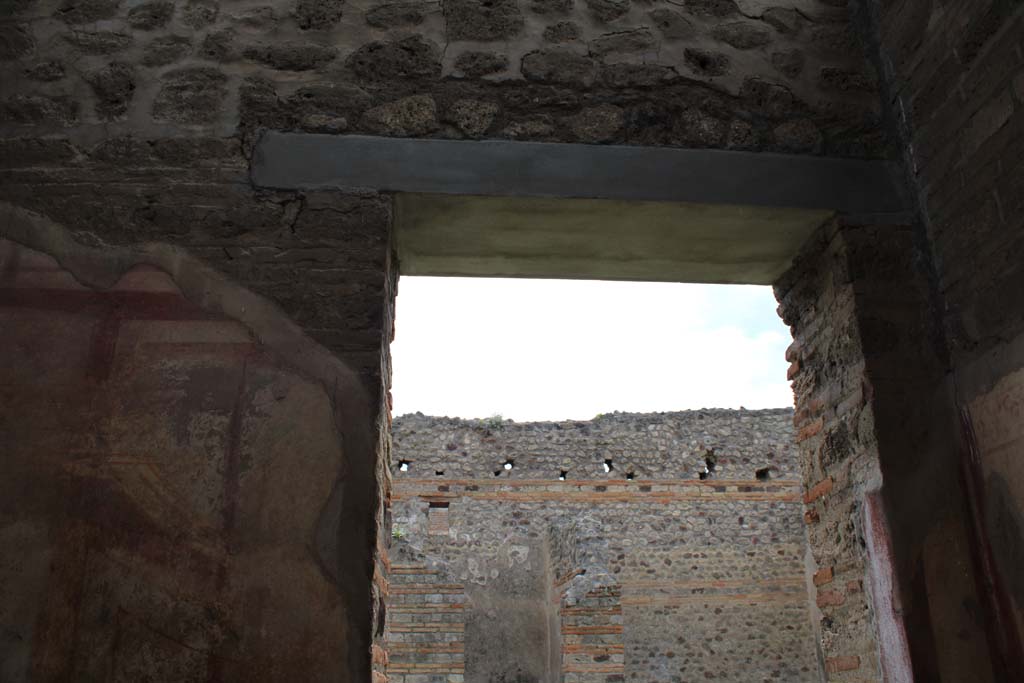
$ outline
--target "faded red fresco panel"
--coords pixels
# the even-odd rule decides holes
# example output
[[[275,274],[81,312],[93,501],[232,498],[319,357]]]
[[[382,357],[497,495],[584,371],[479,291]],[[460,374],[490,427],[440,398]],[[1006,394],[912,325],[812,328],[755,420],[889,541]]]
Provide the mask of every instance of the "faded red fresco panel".
[[[81,285],[49,257],[0,240],[0,554],[0,680],[108,680],[112,681],[257,680],[294,681],[345,680],[347,633],[341,594],[310,550],[316,520],[345,467],[331,403],[321,384],[294,371],[236,322],[211,315],[185,299],[166,273],[148,267],[131,270],[110,290],[95,291]]]

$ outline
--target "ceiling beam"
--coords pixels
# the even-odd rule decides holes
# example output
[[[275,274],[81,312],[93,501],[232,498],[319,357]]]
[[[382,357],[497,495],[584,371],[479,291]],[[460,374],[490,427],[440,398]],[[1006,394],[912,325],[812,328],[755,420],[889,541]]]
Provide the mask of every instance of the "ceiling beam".
[[[910,206],[897,164],[882,160],[837,159],[803,155],[648,147],[497,141],[468,141],[268,132],[257,142],[252,164],[252,181],[259,187],[302,190],[363,188],[381,191],[487,196],[601,199],[636,201],[683,202],[783,208],[822,209],[844,214],[871,214],[907,211]]]

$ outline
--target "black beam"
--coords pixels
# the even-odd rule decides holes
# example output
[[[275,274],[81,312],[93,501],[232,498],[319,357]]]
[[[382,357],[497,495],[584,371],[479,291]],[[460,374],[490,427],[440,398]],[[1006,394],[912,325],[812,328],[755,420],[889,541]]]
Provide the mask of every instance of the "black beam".
[[[251,176],[257,186],[282,189],[364,188],[385,191],[470,195],[607,199],[823,209],[849,214],[901,212],[911,207],[902,189],[900,169],[892,162],[763,153],[645,147],[499,141],[466,141],[268,132],[257,142]]]

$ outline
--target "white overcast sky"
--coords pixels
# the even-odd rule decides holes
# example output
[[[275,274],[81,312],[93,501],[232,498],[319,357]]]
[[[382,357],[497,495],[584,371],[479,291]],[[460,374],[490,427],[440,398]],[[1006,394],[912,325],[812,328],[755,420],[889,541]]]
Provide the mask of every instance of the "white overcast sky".
[[[793,405],[783,353],[790,342],[789,332],[776,315],[776,303],[769,287],[555,280],[401,277],[396,310],[396,338],[392,345],[394,415],[418,412],[430,415],[477,418],[498,414],[516,420],[592,419],[598,413],[671,411],[706,407],[745,408],[783,407]]]

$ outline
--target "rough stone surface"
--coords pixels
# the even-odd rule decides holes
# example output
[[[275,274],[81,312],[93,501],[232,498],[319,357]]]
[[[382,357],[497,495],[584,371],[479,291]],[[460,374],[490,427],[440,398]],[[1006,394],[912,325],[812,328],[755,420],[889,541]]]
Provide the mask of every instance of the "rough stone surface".
[[[236,15],[235,18],[240,25],[265,30],[271,30],[281,19],[277,10],[272,6],[260,6],[247,10]]]
[[[571,118],[570,127],[575,137],[582,142],[597,143],[608,142],[615,139],[616,134],[624,126],[624,115],[620,108],[609,105],[599,105],[599,106],[586,109]]]
[[[784,149],[796,149],[808,152],[814,152],[818,150],[822,141],[822,133],[811,121],[803,120],[801,121],[790,121],[779,125],[773,131],[777,143]]]
[[[745,150],[758,149],[759,143],[755,130],[750,124],[745,121],[739,120],[734,120],[730,124],[726,139],[726,146],[731,149]]]
[[[566,15],[572,10],[575,4],[575,0],[530,0],[530,9],[534,12],[541,15]]]
[[[474,0],[443,0],[443,5],[447,28],[447,36],[451,40],[489,41],[496,40],[506,40],[518,34],[523,29],[524,23],[518,0],[488,0],[481,2]]]
[[[359,48],[347,59],[346,64],[358,78],[372,80],[402,78],[420,78],[440,75],[440,52],[437,45],[418,36],[411,36],[394,42],[374,42]]]
[[[600,22],[607,23],[623,17],[630,10],[630,0],[583,0],[591,15]]]
[[[192,67],[169,72],[165,77],[153,105],[154,118],[183,123],[197,124],[207,122],[216,118],[226,94],[225,84],[227,79],[222,73],[214,69],[203,67]]]
[[[446,113],[445,118],[456,125],[458,129],[469,137],[474,138],[482,137],[492,125],[500,107],[492,102],[467,99],[462,99],[454,102]]]
[[[56,81],[64,78],[66,73],[63,64],[58,61],[52,60],[38,63],[26,68],[25,73],[28,78],[35,81],[48,82]]]
[[[600,71],[600,78],[603,83],[612,88],[635,87],[648,87],[660,84],[666,84],[676,79],[678,75],[676,71],[669,67],[650,64],[617,63],[603,65]]]
[[[955,409],[949,402],[941,336],[936,334],[935,313],[926,303],[929,286],[912,227],[866,226],[838,224],[813,239],[776,286],[781,315],[793,329],[795,342],[787,352],[797,403],[795,423],[804,468],[806,516],[817,573],[834,581],[818,581],[816,602],[823,615],[818,626],[828,679],[842,681],[845,674],[874,680],[883,670],[943,671],[954,679],[1001,680],[983,666],[966,675],[963,656],[985,653],[984,635],[972,629],[963,605],[979,600],[967,550],[970,544],[958,519],[965,504],[959,485]],[[920,574],[901,572],[902,563],[946,565],[959,554],[966,573],[949,582],[941,594],[919,594]],[[942,646],[960,653],[942,654],[936,662],[933,646],[921,642],[923,628],[940,614],[943,624],[960,624],[963,630]],[[898,607],[880,592],[887,581],[898,582],[902,605]],[[887,523],[878,519],[878,498],[883,497],[892,510]],[[908,459],[906,445],[911,433],[917,451]],[[922,611],[902,621],[912,602]],[[861,590],[862,574],[871,591]],[[946,486],[935,477],[950,477]]]
[[[846,12],[826,5],[794,5],[720,1],[635,3],[624,0],[501,0],[493,3],[429,0],[301,0],[223,5],[215,0],[108,2],[104,0],[56,0],[48,17],[17,6],[3,28],[7,37],[0,68],[7,98],[73,98],[82,114],[68,132],[78,142],[103,137],[88,76],[115,61],[135,69],[136,94],[117,131],[143,136],[236,135],[250,146],[265,127],[293,130],[372,133],[361,127],[366,110],[421,93],[434,97],[442,113],[459,99],[496,103],[499,108],[484,136],[545,140],[577,141],[570,122],[585,110],[604,105],[622,110],[625,123],[609,143],[670,146],[689,144],[694,108],[708,117],[711,128],[727,128],[740,119],[752,128],[749,148],[835,156],[876,157],[892,153],[881,130],[877,86]],[[221,105],[200,123],[151,117],[167,69],[215,67],[226,77]],[[329,81],[339,86],[359,85],[370,99],[339,114],[288,109],[296,91]],[[784,122],[811,121],[822,133],[821,145],[781,149],[775,129]],[[759,81],[765,94],[789,92],[765,107],[745,83]],[[468,134],[457,125],[443,125],[431,135],[461,139]],[[63,76],[41,70],[36,78],[33,66],[49,62],[64,64]],[[710,144],[715,135],[697,135],[700,144]]]
[[[191,42],[188,37],[182,36],[169,35],[155,38],[144,47],[145,55],[142,62],[146,66],[164,66],[178,61],[187,55],[191,49]],[[206,43],[204,40],[204,54],[208,54],[206,48]]]
[[[199,48],[199,53],[207,59],[221,63],[233,61],[241,57],[241,52],[237,43],[237,35],[234,29],[228,29],[212,31],[206,34]]]
[[[853,70],[830,67],[823,67],[820,71],[819,82],[823,89],[827,90],[834,89],[844,91],[853,91],[872,92],[876,87],[875,77],[871,72],[864,70]]]
[[[662,8],[650,11],[648,15],[658,30],[664,38],[672,40],[683,40],[690,39],[696,36],[697,30],[693,23],[677,10]]]
[[[365,15],[366,21],[371,26],[386,29],[402,27],[416,26],[422,23],[426,15],[431,11],[436,11],[436,6],[426,2],[397,2],[379,5],[368,10]]]
[[[873,405],[864,397],[856,360],[863,357],[851,283],[845,282],[838,288],[821,288],[822,283],[833,276],[832,268],[842,268],[846,245],[843,232],[831,231],[810,242],[806,258],[798,258],[793,269],[775,286],[783,320],[792,327],[794,335],[792,358],[797,372],[791,372],[797,409],[794,419],[797,445],[801,449],[808,513],[805,517],[816,570],[832,569],[836,580],[816,587],[820,596],[849,578],[864,576],[866,561],[862,543],[863,524],[860,518],[863,494],[878,478],[878,445],[875,434]],[[817,626],[824,657],[860,655],[863,659],[857,675],[871,679],[879,676],[877,658],[871,654],[876,646],[872,609],[863,593],[842,596],[843,600],[816,600],[822,615]],[[824,437],[843,424],[849,445],[843,463],[824,468],[816,455]],[[826,407],[813,400],[826,386],[841,394]],[[827,325],[821,325],[811,311],[827,313]],[[842,412],[834,410],[836,405],[845,406]]]
[[[308,130],[337,128],[336,132],[347,128],[351,122],[358,121],[360,114],[371,105],[372,99],[366,91],[355,86],[343,84],[323,83],[300,88],[287,101],[286,108],[299,118],[303,128]]]
[[[125,33],[113,31],[89,31],[75,30],[63,36],[65,40],[86,55],[101,55],[119,52],[127,48],[133,41],[132,36]]]
[[[0,121],[26,125],[49,124],[68,126],[78,121],[79,104],[74,100],[64,97],[30,96],[20,95],[0,101]]]
[[[759,25],[749,22],[735,22],[717,25],[713,32],[715,38],[740,50],[747,50],[766,45],[771,42],[771,33]]]
[[[363,126],[373,133],[405,137],[426,135],[433,132],[438,128],[437,109],[434,99],[428,95],[415,95],[369,109],[363,116]]]
[[[772,65],[782,73],[791,78],[799,76],[803,70],[806,58],[803,52],[797,49],[788,51],[776,52],[772,53],[771,58]]]
[[[31,166],[66,163],[74,161],[77,152],[66,140],[49,138],[13,138],[4,140],[0,145],[0,165],[8,167]]]
[[[650,415],[610,414],[588,422],[518,423],[500,420],[461,420],[410,415],[395,418],[392,452],[393,537],[388,611],[392,616],[385,640],[390,681],[415,683],[425,666],[438,681],[483,680],[564,680],[585,683],[628,680],[818,680],[802,559],[805,547],[790,411],[706,411]],[[758,468],[770,472],[768,480],[756,479]],[[750,658],[752,646],[764,655]]]
[[[715,147],[721,144],[726,132],[726,124],[720,119],[700,108],[687,108],[681,113],[676,122],[674,129],[675,135],[689,146],[696,147]]]
[[[455,62],[455,67],[465,75],[469,77],[480,77],[505,71],[509,65],[509,60],[507,56],[495,53],[471,51],[460,54]]]
[[[101,20],[114,18],[120,5],[120,0],[64,0],[55,12],[55,17],[69,24],[91,24]]]
[[[744,82],[740,95],[757,111],[770,117],[777,118],[781,117],[788,111],[792,109],[795,101],[792,91],[783,85],[759,78],[751,78]]]
[[[104,120],[111,120],[124,117],[127,111],[135,89],[132,67],[123,63],[113,63],[104,68],[90,74],[87,78],[97,98],[95,107],[97,116]]]
[[[349,126],[348,119],[342,116],[331,116],[326,114],[314,113],[306,113],[301,118],[299,122],[303,130],[314,133],[321,133],[336,134],[348,130]]]
[[[726,17],[740,12],[734,0],[686,0],[685,5],[687,11],[699,16]]]
[[[9,61],[23,57],[31,51],[34,44],[27,26],[5,24],[0,26],[0,61]]]
[[[589,50],[591,55],[601,58],[615,55],[652,52],[656,49],[657,42],[651,31],[645,28],[602,35],[589,43]]]
[[[730,61],[727,55],[720,53],[688,48],[685,52],[685,59],[687,64],[694,73],[711,77],[724,75],[728,70],[730,65]]]
[[[804,23],[803,19],[799,11],[791,8],[777,7],[772,7],[765,11],[761,16],[761,20],[769,24],[781,33],[787,34],[796,33],[800,31]]]
[[[545,28],[543,35],[545,41],[555,43],[570,42],[579,39],[582,35],[582,30],[578,24],[571,22],[559,22]]]
[[[550,120],[544,118],[534,120],[513,122],[503,129],[502,133],[504,137],[512,139],[548,139],[554,134],[555,129]]]
[[[276,44],[246,47],[242,52],[245,57],[277,70],[294,71],[307,71],[316,69],[334,60],[337,54],[335,50],[312,43],[280,43]]]
[[[522,63],[523,74],[528,79],[543,83],[570,85],[586,87],[592,84],[595,79],[597,71],[595,62],[587,56],[561,49],[552,48],[536,51],[524,56]]]
[[[174,12],[174,3],[161,0],[157,0],[132,7],[127,14],[127,23],[133,28],[145,31],[149,31],[163,27],[169,22]]]
[[[182,20],[186,25],[195,29],[201,29],[215,22],[219,15],[220,9],[219,3],[214,0],[189,0],[181,10]]]
[[[344,0],[298,0],[295,11],[296,22],[301,30],[326,30],[332,28],[340,20],[343,15]]]

